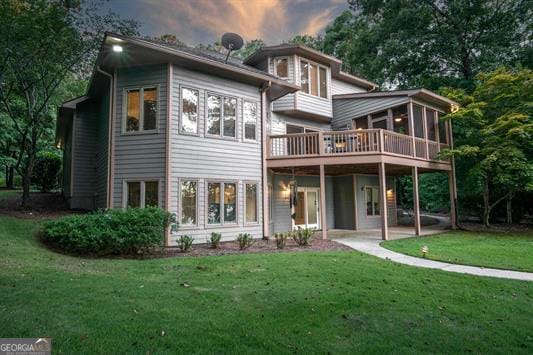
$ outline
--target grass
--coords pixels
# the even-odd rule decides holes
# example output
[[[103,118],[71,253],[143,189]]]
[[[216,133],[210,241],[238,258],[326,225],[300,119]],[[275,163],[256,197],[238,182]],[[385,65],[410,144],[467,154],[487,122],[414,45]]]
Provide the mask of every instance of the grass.
[[[429,251],[426,255],[428,259],[460,264],[513,270],[533,272],[533,232],[523,233],[471,232],[459,231],[424,237],[417,237],[383,242],[381,246],[394,251],[413,256],[422,257],[421,248],[428,245]]]
[[[260,353],[466,353],[533,353],[533,283],[477,277],[416,268],[392,263],[352,251],[315,253],[252,254],[215,257],[140,260],[82,259],[58,254],[43,248],[30,234],[37,222],[0,216],[0,337],[52,337],[55,353]]]

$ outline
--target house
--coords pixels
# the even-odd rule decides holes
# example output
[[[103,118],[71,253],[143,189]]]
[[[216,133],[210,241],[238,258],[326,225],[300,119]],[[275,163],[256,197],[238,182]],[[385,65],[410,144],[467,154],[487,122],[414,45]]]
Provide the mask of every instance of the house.
[[[384,240],[388,235],[388,226],[396,224],[396,200],[395,177],[408,174],[414,176],[415,230],[420,233],[418,201],[418,173],[448,171],[451,189],[452,217],[454,222],[455,185],[452,162],[438,158],[438,152],[452,144],[452,133],[448,122],[441,120],[441,116],[457,107],[455,102],[424,89],[381,92],[374,83],[342,71],[342,61],[298,44],[285,44],[261,48],[243,61],[219,53],[108,33],[103,41],[86,95],[64,103],[59,109],[57,125],[57,145],[64,150],[64,192],[71,208],[84,209],[139,207],[156,205],[176,214],[179,222],[178,234],[166,236],[166,246],[175,245],[176,235],[190,234],[200,243],[213,231],[221,232],[224,239],[231,239],[241,232],[261,237],[305,226],[320,229],[325,239],[327,229],[356,230],[381,227]]]

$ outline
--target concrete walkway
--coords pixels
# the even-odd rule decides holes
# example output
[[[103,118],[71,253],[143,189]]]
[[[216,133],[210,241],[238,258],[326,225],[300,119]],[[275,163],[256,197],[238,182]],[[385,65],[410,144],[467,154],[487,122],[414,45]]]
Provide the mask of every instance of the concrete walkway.
[[[451,272],[474,275],[528,281],[533,281],[533,273],[479,267],[453,264],[414,257],[392,251],[384,248],[380,246],[381,241],[381,233],[379,230],[359,231],[334,231],[328,231],[330,237],[338,242],[358,251],[375,256],[382,259],[389,260],[399,263],[413,266],[441,270]],[[401,233],[406,232],[405,227],[394,227],[389,229],[389,235],[390,239],[399,239],[411,237],[414,233]],[[435,234],[444,231],[439,228],[433,228],[430,233],[427,228],[424,235]]]

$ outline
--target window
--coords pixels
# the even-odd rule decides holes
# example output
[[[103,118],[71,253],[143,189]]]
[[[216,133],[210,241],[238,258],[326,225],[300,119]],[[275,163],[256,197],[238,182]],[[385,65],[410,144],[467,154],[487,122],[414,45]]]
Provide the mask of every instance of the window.
[[[422,107],[417,105],[413,105],[413,115],[414,133],[416,137],[420,138],[424,138],[423,121],[423,109]]]
[[[447,139],[446,128],[446,123],[442,119],[438,118],[438,122],[439,138],[439,142],[442,143],[446,144],[448,143]]]
[[[257,195],[258,187],[257,183],[246,183],[245,186],[245,223],[251,223],[258,222],[258,200]]]
[[[181,201],[180,222],[181,226],[193,226],[197,225],[197,180],[182,180],[180,184],[180,197]]]
[[[181,91],[181,105],[182,109],[181,116],[181,132],[186,133],[198,134],[198,113],[199,109],[198,105],[199,101],[199,94],[198,90],[183,87]]]
[[[370,187],[366,186],[365,190],[366,212],[367,216],[380,216],[379,188],[377,187]]]
[[[363,116],[365,117],[362,117],[354,119],[354,121],[355,129],[358,130],[368,129],[368,120],[367,116]]]
[[[208,182],[207,187],[207,218],[208,224],[237,224],[237,183],[225,182],[226,183],[218,182]]]
[[[435,141],[436,141],[436,137],[435,116],[435,111],[427,109],[426,110],[426,120],[427,136],[428,140]]]
[[[125,96],[126,104],[125,125],[124,130],[128,132],[151,131],[156,129],[157,121],[157,89],[154,87],[148,87],[144,88],[128,89],[127,88]]]
[[[276,58],[275,61],[275,74],[279,77],[283,79],[287,79],[288,77],[288,58]]]
[[[133,208],[156,207],[159,205],[159,185],[158,181],[127,181],[124,188],[126,188],[124,202],[123,206]]]
[[[393,128],[394,132],[395,132],[407,135],[409,134],[408,121],[407,105],[405,105],[392,109],[393,124]]]
[[[244,133],[244,139],[249,140],[256,140],[257,113],[257,109],[258,105],[256,103],[248,102],[244,102],[243,109]]]
[[[314,96],[318,96],[324,98],[328,98],[327,85],[327,69],[324,67],[314,63],[309,62],[305,60],[300,60],[300,82],[302,89],[301,91],[310,94]]]
[[[221,136],[225,137],[236,138],[236,123],[237,103],[237,99],[235,98],[224,97],[220,95],[209,93],[211,94],[207,94],[207,106],[206,129],[206,134],[216,136]]]
[[[273,188],[272,184],[268,184],[268,197],[269,207],[268,205],[269,211],[269,222],[273,221],[273,196],[274,198],[273,192]]]

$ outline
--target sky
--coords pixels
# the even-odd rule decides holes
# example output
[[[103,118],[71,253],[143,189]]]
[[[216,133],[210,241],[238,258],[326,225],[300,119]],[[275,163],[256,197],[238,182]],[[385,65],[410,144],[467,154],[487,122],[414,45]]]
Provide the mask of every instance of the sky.
[[[106,3],[103,10],[110,10],[119,14],[124,18],[134,19],[141,24],[140,31],[143,36],[155,36],[163,34],[174,34],[181,40],[190,45],[214,43],[224,32],[235,32],[239,34],[246,40],[261,38],[269,45],[277,44],[299,34],[315,35],[322,32],[339,14],[348,9],[347,0],[112,0]]]

